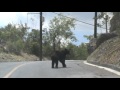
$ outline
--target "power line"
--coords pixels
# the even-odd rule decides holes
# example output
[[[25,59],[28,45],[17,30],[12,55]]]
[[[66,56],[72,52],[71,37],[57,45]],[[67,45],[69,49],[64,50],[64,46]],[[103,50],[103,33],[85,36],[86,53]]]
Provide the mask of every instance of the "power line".
[[[92,24],[82,21],[75,18],[74,18],[77,21],[88,25],[95,26]],[[73,19],[73,18],[53,12],[51,12],[58,15],[60,15],[68,18]],[[99,28],[107,29],[103,27],[99,27]],[[107,30],[109,30],[108,28]],[[98,26],[97,26],[98,27]]]
[[[74,18],[76,21],[84,23],[89,25],[94,26],[93,24],[87,23],[83,21],[78,20],[75,18]],[[62,16],[72,19],[73,19],[73,18],[63,15],[60,16]],[[54,13],[58,15],[61,15],[60,14],[53,12]]]

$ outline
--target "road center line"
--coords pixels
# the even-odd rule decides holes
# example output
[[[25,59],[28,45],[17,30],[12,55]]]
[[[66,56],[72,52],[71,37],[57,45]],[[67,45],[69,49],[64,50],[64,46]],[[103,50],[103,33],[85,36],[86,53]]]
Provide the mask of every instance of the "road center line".
[[[88,61],[83,61],[85,62],[83,63],[91,66],[94,66],[99,68],[104,69],[115,74],[120,75],[120,72],[106,67],[96,65],[86,62]]]
[[[23,66],[24,65],[29,64],[31,63],[26,63],[19,65],[11,70],[10,72],[6,74],[3,78],[9,78],[12,74],[13,73],[19,68]]]

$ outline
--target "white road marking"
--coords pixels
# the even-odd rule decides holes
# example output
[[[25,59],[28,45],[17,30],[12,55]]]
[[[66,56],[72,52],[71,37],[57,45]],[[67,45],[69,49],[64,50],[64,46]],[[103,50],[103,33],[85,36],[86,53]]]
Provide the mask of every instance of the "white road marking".
[[[96,65],[89,63],[86,61],[84,61],[84,65],[85,64],[97,67],[103,69],[104,69],[115,74],[120,75],[120,72],[106,67]]]
[[[31,63],[26,63],[19,65],[11,70],[11,71],[7,74],[2,78],[9,78],[16,70],[24,65],[29,64],[34,62],[29,62]]]

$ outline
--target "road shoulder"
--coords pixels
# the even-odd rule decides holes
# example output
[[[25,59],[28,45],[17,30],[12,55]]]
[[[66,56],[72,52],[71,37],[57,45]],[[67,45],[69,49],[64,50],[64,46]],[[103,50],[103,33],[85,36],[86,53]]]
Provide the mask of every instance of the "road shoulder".
[[[110,65],[102,64],[96,63],[98,62],[85,61],[84,60],[84,64],[92,66],[99,68],[104,69],[115,74],[119,75],[120,77],[120,68]]]

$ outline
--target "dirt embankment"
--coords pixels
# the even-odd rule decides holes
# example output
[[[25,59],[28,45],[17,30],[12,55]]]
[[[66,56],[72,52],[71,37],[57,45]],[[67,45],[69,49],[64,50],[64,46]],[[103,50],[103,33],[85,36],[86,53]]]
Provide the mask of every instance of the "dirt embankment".
[[[89,62],[94,62],[98,64],[102,65],[106,66],[104,65],[109,66],[120,67],[120,37],[115,37],[113,38],[108,40],[103,43],[87,58],[88,63]]]
[[[35,56],[36,55],[31,55],[26,53],[22,53],[22,55],[17,55],[4,53],[0,53],[0,62],[14,62],[27,61],[39,61],[39,57]]]

